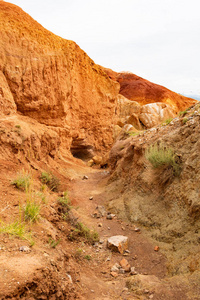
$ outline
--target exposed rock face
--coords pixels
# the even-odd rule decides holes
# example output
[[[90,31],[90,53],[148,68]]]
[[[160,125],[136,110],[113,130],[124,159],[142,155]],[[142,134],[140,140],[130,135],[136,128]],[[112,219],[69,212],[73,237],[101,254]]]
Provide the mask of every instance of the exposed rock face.
[[[46,125],[56,127],[68,129],[68,135],[62,138],[67,139],[69,144],[74,144],[81,139],[84,147],[91,146],[96,150],[100,149],[104,150],[110,147],[112,143],[112,123],[114,123],[116,97],[119,90],[119,84],[110,80],[103,70],[92,61],[74,42],[63,39],[46,30],[18,7],[12,4],[0,1],[0,95],[1,113],[6,114],[17,112],[30,117]]]
[[[123,96],[119,96],[118,99],[117,114],[119,118],[117,124],[121,127],[122,127],[127,124],[128,124],[132,125],[135,129],[139,130],[151,128],[170,118],[174,118],[176,116],[176,112],[175,111],[169,104],[157,102],[144,105],[141,106],[138,102],[129,100]]]
[[[162,102],[170,105],[176,112],[184,110],[192,105],[197,102],[196,100],[189,98],[183,96],[171,91],[165,87],[155,84],[136,75],[130,72],[123,72],[119,73],[115,72],[110,69],[104,69],[111,79],[120,83],[120,94],[124,96],[130,100],[135,101],[143,105],[145,104],[157,102]]]

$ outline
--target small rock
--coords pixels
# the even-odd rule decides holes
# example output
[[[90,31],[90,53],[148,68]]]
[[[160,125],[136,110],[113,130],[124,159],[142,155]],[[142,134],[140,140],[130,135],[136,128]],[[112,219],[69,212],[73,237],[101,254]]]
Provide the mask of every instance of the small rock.
[[[109,256],[106,260],[106,261],[110,261],[111,259]]]
[[[109,227],[106,229],[110,230],[112,228]]]
[[[111,272],[111,274],[110,272],[111,276],[115,278],[118,277],[118,273],[116,272]]]
[[[126,251],[125,249],[125,253],[131,254],[129,253],[131,252],[127,249]]]
[[[110,220],[112,220],[115,216],[115,214],[107,214],[106,218]]]
[[[86,176],[85,174],[82,178],[82,180],[87,180],[88,178],[87,174]]]
[[[56,264],[54,260],[52,259],[51,258],[50,262],[52,266],[56,266]]]
[[[158,252],[159,250],[159,246],[155,246],[154,251]]]
[[[136,232],[140,232],[140,228],[137,228],[137,227],[133,230]]]
[[[111,271],[112,272],[119,272],[120,266],[118,263],[116,263],[112,266]]]
[[[46,253],[42,254],[46,257],[50,256]]]
[[[101,238],[99,241],[100,244],[103,244],[104,242],[103,238],[102,240]]]
[[[92,159],[96,165],[102,164],[101,163],[102,161],[102,157],[100,156],[94,156]]]
[[[98,223],[98,227],[102,227],[103,226],[102,223]]]
[[[108,237],[107,243],[107,247],[112,250],[116,252],[120,252],[122,255],[126,249],[127,251],[128,245],[128,237],[121,235],[116,235],[118,236],[113,236],[109,238]]]
[[[135,271],[135,267],[131,267],[131,271],[130,274],[132,275],[136,275],[139,274]]]
[[[124,232],[125,231],[125,227],[122,226],[121,228]]]
[[[124,274],[125,272],[126,271],[122,268],[119,269],[119,274]]]
[[[100,218],[105,216],[106,215],[106,211],[104,206],[98,205],[95,210],[93,214],[93,217],[96,218]]]
[[[27,246],[21,246],[19,249],[19,251],[28,253],[32,250]]]
[[[89,200],[93,200],[93,196],[91,196],[90,195]]]
[[[74,284],[73,283],[72,278],[70,274],[66,274],[69,279],[70,283]]]
[[[128,288],[126,287],[125,288],[124,287],[122,291],[124,292],[127,292],[128,290]]]
[[[153,294],[149,296],[149,299],[153,299],[154,295],[153,297]]]
[[[90,168],[91,167],[95,164],[94,163],[93,159],[92,159],[88,161],[87,164]]]
[[[120,262],[121,267],[126,271],[124,272],[129,272],[131,269],[130,265],[126,259],[124,257]]]

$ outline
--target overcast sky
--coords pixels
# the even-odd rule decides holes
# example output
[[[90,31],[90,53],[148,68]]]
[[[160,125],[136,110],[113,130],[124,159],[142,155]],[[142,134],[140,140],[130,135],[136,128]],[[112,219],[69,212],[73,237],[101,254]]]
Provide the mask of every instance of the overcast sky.
[[[47,1],[35,0],[12,0],[8,2],[18,5],[46,28],[61,37],[75,41],[96,63],[112,69],[116,71],[129,71],[151,81],[165,86],[170,89],[179,93],[192,94],[196,94],[200,95],[200,0],[51,0]]]

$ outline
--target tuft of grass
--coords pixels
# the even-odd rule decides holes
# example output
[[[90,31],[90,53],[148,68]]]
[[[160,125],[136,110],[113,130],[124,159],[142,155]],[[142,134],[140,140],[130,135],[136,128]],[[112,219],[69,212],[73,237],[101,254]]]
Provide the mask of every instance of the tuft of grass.
[[[39,218],[40,211],[41,207],[40,204],[36,203],[36,201],[34,200],[27,200],[25,207],[23,209],[24,213],[24,217],[26,221],[27,220],[31,222],[36,222]]]
[[[28,191],[30,186],[31,178],[30,174],[26,171],[23,169],[22,171],[18,173],[17,178],[12,181],[11,184],[13,185],[17,188],[24,191]]]
[[[186,117],[182,119],[182,124],[185,124],[188,120],[188,118]]]
[[[32,246],[34,243],[32,239],[31,233],[27,231],[26,225],[25,224],[18,221],[12,222],[14,223],[7,224],[3,222],[0,221],[0,233],[4,233],[10,235],[21,238],[21,239],[29,241]]]
[[[56,248],[56,246],[60,243],[61,239],[60,239],[57,241],[51,238],[50,237],[48,242],[50,247],[52,248]]]
[[[128,135],[133,137],[138,135],[141,134],[141,131],[135,132],[132,131],[128,132]]]
[[[40,179],[42,183],[47,185],[51,190],[57,192],[59,189],[60,184],[60,180],[54,175],[50,172],[42,172],[41,177],[40,175]]]
[[[184,110],[186,111],[181,111],[179,112],[179,116],[185,116],[188,112],[189,109]]]
[[[15,125],[15,128],[20,129],[21,129],[21,126],[19,125]]]
[[[76,250],[74,256],[76,259],[81,259],[82,258],[83,250],[84,249],[79,248],[77,249]]]
[[[179,175],[180,171],[180,165],[177,161],[177,157],[173,149],[169,147],[167,147],[162,144],[158,145],[159,144],[155,144],[146,149],[145,154],[146,159],[150,161],[150,162],[154,168],[157,168],[165,166],[173,169],[174,176],[175,175]]]
[[[163,125],[167,125],[170,124],[173,119],[174,118],[169,118],[165,120],[163,124]]]
[[[75,227],[75,228],[71,234],[70,234],[69,238],[72,240],[74,240],[79,237],[83,237],[87,243],[92,244],[99,241],[99,233],[94,230],[90,230],[87,226],[80,222],[78,222]]]
[[[69,199],[68,193],[69,192],[65,191],[63,197],[59,197],[57,200],[58,203],[62,206],[67,209],[68,212],[71,208],[71,201]]]
[[[84,258],[85,259],[89,261],[91,260],[91,256],[89,255],[85,255]]]

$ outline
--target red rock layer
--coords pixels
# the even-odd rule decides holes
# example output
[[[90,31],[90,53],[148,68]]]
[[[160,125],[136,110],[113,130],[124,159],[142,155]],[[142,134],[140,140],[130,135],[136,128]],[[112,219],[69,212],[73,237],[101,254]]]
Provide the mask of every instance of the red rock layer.
[[[132,73],[124,72],[119,73],[115,72],[110,69],[105,69],[104,69],[111,79],[120,83],[120,94],[121,94],[130,100],[136,101],[142,105],[150,103],[161,102],[168,104],[174,108],[177,112],[183,110],[184,110],[192,105],[197,102],[196,100],[189,98],[183,96],[171,91],[163,86],[155,84],[136,75]]]

